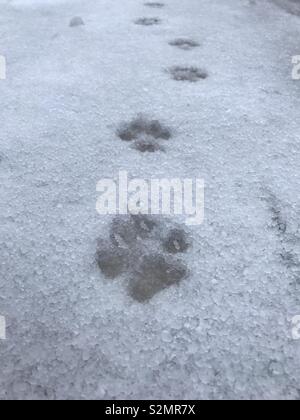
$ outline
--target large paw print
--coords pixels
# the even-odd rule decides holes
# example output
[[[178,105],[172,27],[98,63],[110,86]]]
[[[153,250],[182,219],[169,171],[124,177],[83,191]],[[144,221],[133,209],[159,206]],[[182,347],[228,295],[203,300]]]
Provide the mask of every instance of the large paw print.
[[[123,141],[132,142],[132,147],[137,150],[143,153],[148,152],[153,153],[157,151],[165,151],[164,147],[160,143],[161,140],[169,140],[172,136],[171,132],[169,128],[165,126],[157,120],[152,120],[147,118],[143,116],[139,116],[130,122],[121,124],[117,132],[118,137]]]
[[[184,261],[177,256],[186,252],[191,245],[188,235],[181,227],[175,226],[168,221],[153,217],[142,215],[131,215],[122,217],[115,217],[109,228],[109,245],[107,241],[99,240],[96,258],[98,266],[106,278],[113,279],[125,274],[127,278],[127,287],[129,295],[138,302],[147,302],[158,293],[171,286],[177,285],[188,276],[189,271]]]

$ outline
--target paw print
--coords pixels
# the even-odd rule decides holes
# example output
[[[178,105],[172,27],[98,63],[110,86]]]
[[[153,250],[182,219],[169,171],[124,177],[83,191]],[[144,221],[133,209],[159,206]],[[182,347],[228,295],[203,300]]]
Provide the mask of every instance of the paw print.
[[[118,137],[123,141],[132,142],[132,148],[136,149],[142,153],[148,152],[153,153],[157,151],[165,151],[165,148],[161,145],[160,141],[165,140],[169,140],[172,135],[171,130],[165,126],[157,120],[152,120],[147,118],[143,116],[139,116],[130,122],[121,124],[117,132]]]
[[[164,7],[165,5],[164,3],[158,2],[148,2],[144,3],[145,5],[146,6],[152,8],[157,8],[159,9]]]
[[[158,25],[161,24],[161,20],[159,18],[155,17],[150,18],[148,17],[142,17],[144,18],[139,18],[135,20],[135,24],[137,25],[148,26]]]
[[[178,257],[189,250],[191,242],[185,230],[163,219],[142,215],[115,216],[109,227],[109,245],[107,241],[99,240],[96,257],[97,264],[105,277],[109,279],[115,279],[122,275],[127,276],[127,286],[128,294],[135,300],[141,303],[147,302],[158,293],[167,288],[175,285],[179,285],[182,280],[188,277],[189,271],[183,259]]]
[[[73,28],[76,27],[80,26],[84,26],[84,22],[82,18],[78,16],[74,17],[73,17],[70,22],[69,26]]]
[[[209,76],[205,70],[195,67],[174,66],[174,67],[169,68],[168,72],[174,80],[179,81],[197,82],[205,79]]]
[[[169,42],[169,45],[176,47],[183,50],[190,50],[194,48],[199,47],[199,43],[191,39],[182,38],[178,38],[174,40]]]

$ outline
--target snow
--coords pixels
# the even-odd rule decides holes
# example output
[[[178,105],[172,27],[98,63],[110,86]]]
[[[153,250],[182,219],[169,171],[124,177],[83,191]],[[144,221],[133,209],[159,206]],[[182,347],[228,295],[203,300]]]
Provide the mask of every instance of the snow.
[[[299,55],[300,18],[290,8],[292,1],[204,0],[165,0],[165,8],[146,8],[141,0],[0,0],[0,55],[7,57],[7,80],[0,80],[1,114],[0,151],[0,315],[6,318],[6,340],[0,340],[0,399],[161,399],[298,399],[300,394],[300,341],[293,340],[291,318],[300,314],[299,291],[300,256],[299,199],[300,82],[292,80],[292,56]],[[117,178],[119,170],[128,171],[132,177],[204,178],[206,186],[205,223],[192,229],[193,247],[183,256],[191,274],[180,286],[167,288],[144,304],[132,300],[126,291],[126,278],[107,281],[96,265],[95,256],[98,238],[105,237],[111,217],[99,216],[96,211],[96,185],[100,178]],[[165,153],[140,153],[117,137],[119,124],[132,121],[140,113],[158,119],[175,133],[167,144]],[[167,70],[175,66],[206,69],[208,77],[195,83],[173,80]],[[188,51],[168,45],[177,38],[190,38],[201,45]],[[141,17],[160,18],[160,24],[151,26],[135,25],[135,21]],[[72,19],[80,17],[85,25],[69,27]]]

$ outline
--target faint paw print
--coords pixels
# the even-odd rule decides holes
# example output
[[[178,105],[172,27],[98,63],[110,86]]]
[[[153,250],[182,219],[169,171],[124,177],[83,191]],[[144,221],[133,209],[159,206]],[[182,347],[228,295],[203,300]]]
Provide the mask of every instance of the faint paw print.
[[[84,26],[84,22],[82,18],[78,16],[74,17],[73,17],[70,22],[69,26],[73,28],[76,27],[80,26]]]
[[[199,47],[199,43],[193,40],[184,38],[179,38],[169,42],[169,45],[176,47],[183,50],[190,50],[194,48]]]
[[[161,24],[161,19],[160,19],[156,17],[148,18],[150,17],[142,17],[144,18],[140,18],[136,19],[134,23],[137,25],[148,26],[158,25]]]
[[[162,8],[166,5],[164,3],[158,2],[147,2],[146,1],[145,6],[153,8]]]
[[[106,240],[99,240],[96,258],[98,266],[106,278],[113,279],[125,274],[127,278],[127,287],[129,295],[138,302],[147,302],[158,293],[171,286],[177,285],[188,276],[189,271],[184,261],[177,256],[184,253],[191,247],[191,242],[185,230],[163,219],[142,215],[131,215],[122,217],[115,217],[109,228],[109,245]]]

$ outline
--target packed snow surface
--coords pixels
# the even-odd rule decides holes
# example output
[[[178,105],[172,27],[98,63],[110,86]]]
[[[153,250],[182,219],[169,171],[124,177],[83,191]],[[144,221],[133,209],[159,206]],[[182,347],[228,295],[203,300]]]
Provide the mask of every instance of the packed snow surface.
[[[0,149],[0,315],[5,316],[7,325],[6,340],[0,340],[0,399],[13,399],[296,399],[300,398],[300,340],[293,340],[291,319],[300,313],[300,169],[300,81],[292,80],[292,57],[300,54],[300,2],[295,0],[162,0],[163,5],[147,5],[141,0],[0,0],[0,54],[7,59],[7,79],[0,80],[1,116]],[[116,237],[108,234],[113,218],[96,213],[96,185],[100,178],[117,178],[120,169],[140,178],[200,178],[205,180],[205,222],[187,232],[192,245],[181,247],[181,240],[170,241],[170,232],[182,232],[183,221],[178,217],[158,221],[164,226],[154,238],[134,237],[122,259],[125,265],[138,248],[148,277],[162,280],[153,289],[135,299],[126,272],[121,269],[109,280],[99,268],[111,269],[112,260],[99,261],[99,246],[118,247]],[[169,262],[177,251],[183,251],[180,255],[178,283],[169,285]],[[144,127],[131,125],[139,115],[145,115],[154,125]],[[120,139],[120,126],[132,130],[134,143]],[[162,126],[171,131],[167,141],[155,134]],[[121,220],[117,238],[134,225]],[[165,243],[166,256],[148,256]]]

